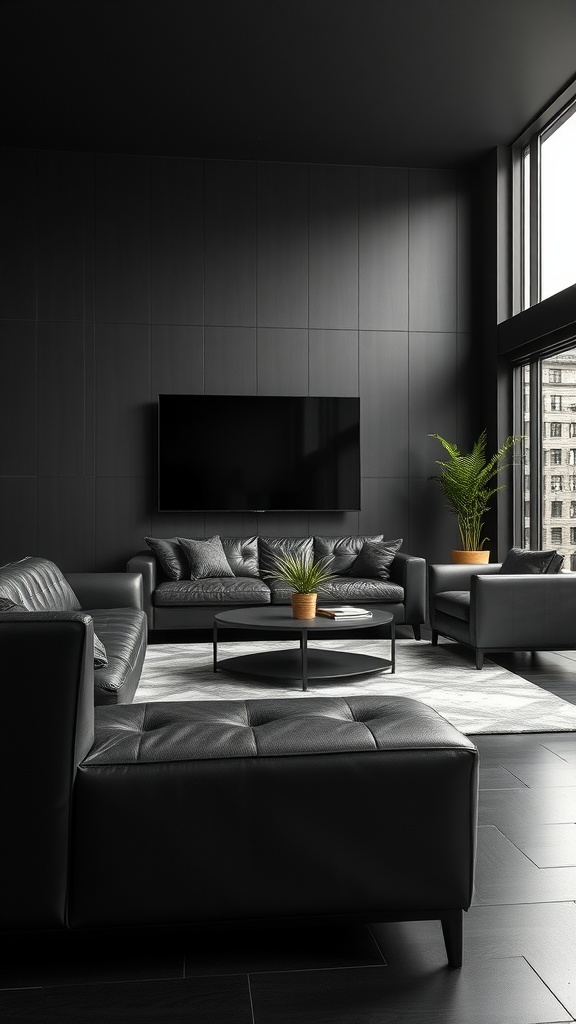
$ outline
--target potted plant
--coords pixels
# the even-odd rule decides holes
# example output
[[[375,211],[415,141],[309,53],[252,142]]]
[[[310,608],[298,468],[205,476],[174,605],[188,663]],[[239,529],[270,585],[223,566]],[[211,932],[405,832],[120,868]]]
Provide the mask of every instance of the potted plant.
[[[317,593],[322,584],[336,574],[328,567],[333,560],[333,555],[326,556],[315,562],[306,556],[292,554],[276,555],[274,569],[263,574],[268,578],[279,580],[295,588],[291,598],[293,615],[296,619],[310,619],[315,617],[316,613]]]
[[[484,518],[490,507],[489,502],[495,493],[504,488],[505,484],[495,485],[496,475],[509,465],[506,456],[520,438],[509,435],[495,454],[488,458],[486,454],[487,433],[484,429],[469,453],[461,453],[457,446],[436,434],[428,435],[437,439],[447,451],[449,458],[445,461],[435,460],[440,469],[439,474],[431,478],[436,481],[441,492],[447,500],[448,506],[456,517],[462,545],[461,549],[452,551],[452,562],[473,563],[487,563],[491,552],[483,547],[489,538],[483,537]]]

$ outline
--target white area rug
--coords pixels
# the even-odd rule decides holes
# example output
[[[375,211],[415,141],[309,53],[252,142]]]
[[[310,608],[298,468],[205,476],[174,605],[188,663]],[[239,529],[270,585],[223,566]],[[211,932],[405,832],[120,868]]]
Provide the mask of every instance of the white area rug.
[[[396,673],[392,676],[389,671],[335,681],[311,681],[305,694],[298,682],[254,680],[220,671],[214,674],[212,664],[212,645],[206,643],[152,645],[148,648],[141,679],[134,701],[221,700],[255,698],[350,696],[368,694],[409,696],[429,704],[465,734],[484,734],[569,731],[576,730],[576,707],[486,659],[482,672],[475,669],[473,653],[448,642],[434,647],[427,641],[399,640],[396,645]],[[321,640],[309,643],[309,648],[338,649],[389,658],[390,643],[385,640]],[[273,649],[295,648],[296,644],[288,642],[236,642],[218,644],[218,660]]]

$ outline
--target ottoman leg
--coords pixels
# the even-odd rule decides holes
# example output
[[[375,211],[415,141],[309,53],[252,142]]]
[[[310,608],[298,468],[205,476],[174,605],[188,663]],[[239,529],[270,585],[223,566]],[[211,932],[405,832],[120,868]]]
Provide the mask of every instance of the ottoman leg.
[[[445,912],[441,919],[442,928],[449,965],[454,968],[460,968],[462,964],[463,934],[463,913],[462,909],[449,910]]]

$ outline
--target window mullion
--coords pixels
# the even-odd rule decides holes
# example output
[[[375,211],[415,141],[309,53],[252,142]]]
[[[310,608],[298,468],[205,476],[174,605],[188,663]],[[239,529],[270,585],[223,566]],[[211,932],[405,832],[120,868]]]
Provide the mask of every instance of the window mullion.
[[[540,192],[540,137],[537,133],[530,139],[530,306],[540,302],[541,286],[541,260],[540,256],[541,244],[541,215]]]

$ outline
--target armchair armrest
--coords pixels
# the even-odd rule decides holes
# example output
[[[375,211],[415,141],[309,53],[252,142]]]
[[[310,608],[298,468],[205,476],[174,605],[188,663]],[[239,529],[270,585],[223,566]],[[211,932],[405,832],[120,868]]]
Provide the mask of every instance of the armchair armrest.
[[[493,563],[481,565],[475,564],[449,564],[429,564],[428,569],[428,605],[431,630],[436,630],[436,618],[435,599],[438,594],[450,591],[463,591],[470,590],[472,578],[480,574],[488,576],[498,574],[502,563]]]
[[[531,650],[576,647],[576,574],[532,574],[490,576],[478,573],[471,582],[470,607],[470,640],[474,646],[485,649],[512,648]]]
[[[139,573],[110,572],[112,573],[74,573],[66,574],[66,578],[70,584],[83,608],[99,608],[130,607],[141,611],[144,607],[142,578]]]

